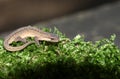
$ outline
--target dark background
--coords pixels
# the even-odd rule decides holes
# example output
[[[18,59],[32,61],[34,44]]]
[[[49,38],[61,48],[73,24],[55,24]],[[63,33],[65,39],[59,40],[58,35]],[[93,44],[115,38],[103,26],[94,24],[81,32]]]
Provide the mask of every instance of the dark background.
[[[41,27],[42,26],[52,28],[55,26],[56,27],[61,31],[66,34],[66,36],[72,39],[74,37],[78,34],[84,35],[87,42],[88,41],[94,41],[99,40],[105,37],[109,37],[113,34],[117,34],[116,43],[119,47],[120,33],[120,0],[50,0],[18,0],[1,0],[0,3],[0,35],[2,38],[7,35],[13,30],[23,26],[30,25],[36,25]]]

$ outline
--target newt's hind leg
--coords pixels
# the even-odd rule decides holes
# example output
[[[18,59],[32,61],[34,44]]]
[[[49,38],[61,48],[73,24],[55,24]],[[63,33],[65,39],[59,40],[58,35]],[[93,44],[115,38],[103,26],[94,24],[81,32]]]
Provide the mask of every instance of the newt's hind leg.
[[[24,43],[28,42],[27,41],[25,38],[21,38],[19,35],[17,38],[16,37],[14,41],[16,42],[20,41]]]

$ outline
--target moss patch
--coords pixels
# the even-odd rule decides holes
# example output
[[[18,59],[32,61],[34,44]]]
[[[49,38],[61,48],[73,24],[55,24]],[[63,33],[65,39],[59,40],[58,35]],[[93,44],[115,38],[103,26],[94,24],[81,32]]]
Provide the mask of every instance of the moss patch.
[[[55,28],[53,33],[57,34],[60,38],[60,40],[58,43],[54,43],[46,42],[45,41],[41,42],[40,46],[35,45],[37,44],[32,44],[20,51],[14,52],[10,52],[4,49],[3,45],[3,41],[4,40],[0,39],[0,79],[120,79],[120,50],[114,43],[115,35],[113,35],[109,38],[111,39],[103,39],[94,43],[93,43],[89,41],[84,41],[84,37],[79,35],[78,35],[71,40],[64,35]],[[46,31],[50,31],[52,30],[48,29],[45,28],[42,30]],[[16,43],[19,44],[21,43]]]

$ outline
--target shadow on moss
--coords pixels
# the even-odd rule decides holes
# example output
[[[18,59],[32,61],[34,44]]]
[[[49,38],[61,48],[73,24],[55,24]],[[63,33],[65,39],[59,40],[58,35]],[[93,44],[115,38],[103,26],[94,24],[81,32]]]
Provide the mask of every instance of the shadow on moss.
[[[39,64],[35,65],[33,68],[28,66],[21,67],[19,70],[19,66],[15,68],[15,71],[17,72],[11,73],[9,74],[9,78],[11,75],[11,79],[119,79],[120,77],[120,73],[116,70],[118,69],[114,68],[111,70],[109,70],[109,66],[107,66],[105,67],[93,64],[90,63],[86,61],[86,62],[81,63],[77,64],[74,59],[70,58],[68,58],[66,63],[62,60],[58,60],[57,63],[46,63],[46,65],[42,66]],[[117,72],[117,76],[116,74]]]

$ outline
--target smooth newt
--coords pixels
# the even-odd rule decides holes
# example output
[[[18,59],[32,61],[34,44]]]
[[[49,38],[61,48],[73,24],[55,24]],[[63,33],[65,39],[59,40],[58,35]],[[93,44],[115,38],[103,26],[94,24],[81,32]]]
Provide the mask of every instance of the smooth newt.
[[[23,27],[16,30],[6,37],[4,41],[4,48],[9,51],[18,51],[24,49],[26,47],[30,44],[35,43],[39,44],[39,41],[43,41],[41,40],[45,41],[54,42],[58,42],[59,40],[58,36],[56,36],[56,35],[51,33],[45,32],[37,28],[29,26],[25,26],[27,27]],[[16,41],[20,41],[24,42],[24,44],[20,46],[14,47],[10,45],[13,41],[18,42]],[[34,37],[34,41],[27,41],[26,38],[29,37]]]

